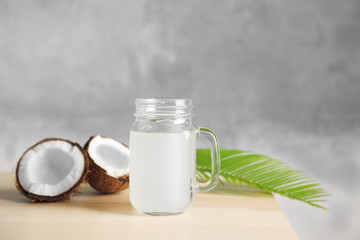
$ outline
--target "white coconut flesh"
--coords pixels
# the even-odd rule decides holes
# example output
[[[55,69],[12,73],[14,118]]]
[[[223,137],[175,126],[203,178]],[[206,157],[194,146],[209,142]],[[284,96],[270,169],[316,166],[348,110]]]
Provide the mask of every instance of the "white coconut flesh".
[[[50,141],[46,141],[37,145],[33,148],[27,151],[23,156],[19,165],[17,174],[18,174],[19,183],[27,192],[42,196],[57,196],[71,189],[79,180],[83,174],[85,166],[85,162],[84,155],[77,146],[62,140],[52,140]]]
[[[129,157],[130,153],[129,148],[118,141],[114,139],[100,136],[96,136],[90,141],[88,149],[88,153],[95,164],[104,169],[107,173],[109,175],[116,178],[129,174]]]

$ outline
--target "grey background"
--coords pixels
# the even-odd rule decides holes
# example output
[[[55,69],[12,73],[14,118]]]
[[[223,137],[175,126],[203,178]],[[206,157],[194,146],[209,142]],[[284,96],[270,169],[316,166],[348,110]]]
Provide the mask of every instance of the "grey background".
[[[194,101],[197,124],[211,128],[217,133],[223,147],[252,150],[281,159],[294,167],[302,170],[322,184],[333,194],[327,205],[332,211],[326,212],[295,201],[279,198],[279,203],[285,211],[300,239],[360,239],[359,217],[360,125],[360,0],[223,0],[209,0],[177,1],[173,0],[91,1],[12,1],[0,0],[0,171],[10,171],[26,148],[45,137],[63,137],[83,144],[90,135],[99,134],[115,137],[127,143],[130,126],[133,120],[134,98],[159,96],[190,97]]]

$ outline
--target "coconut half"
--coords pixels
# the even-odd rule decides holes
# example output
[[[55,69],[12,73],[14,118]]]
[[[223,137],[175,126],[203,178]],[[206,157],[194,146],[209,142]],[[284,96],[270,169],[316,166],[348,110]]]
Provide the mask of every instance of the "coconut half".
[[[85,152],[79,144],[71,142],[67,140],[55,138],[49,138],[41,141],[26,150],[18,162],[16,170],[16,186],[19,191],[34,202],[41,202],[45,201],[49,202],[69,199],[71,194],[79,192],[80,184],[85,180],[89,165],[89,161]]]
[[[113,193],[129,188],[129,158],[130,152],[129,147],[115,139],[98,135],[90,137],[84,147],[89,157],[90,164],[89,168],[90,170],[87,176],[87,182],[95,189],[104,193]]]

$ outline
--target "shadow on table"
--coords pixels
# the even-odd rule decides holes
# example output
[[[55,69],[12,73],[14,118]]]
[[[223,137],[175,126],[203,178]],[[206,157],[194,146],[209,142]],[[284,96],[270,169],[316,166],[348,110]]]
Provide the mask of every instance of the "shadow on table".
[[[20,192],[14,187],[14,189],[10,189],[0,190],[0,200],[10,201],[12,202],[25,203],[29,203],[32,201],[25,198],[26,197],[21,196]]]
[[[213,194],[230,195],[250,196],[261,197],[272,197],[272,195],[271,193],[261,192],[257,190],[248,188],[249,187],[244,187],[244,188],[231,185],[227,184],[221,185],[222,184],[218,184],[218,186],[213,190],[209,192]]]
[[[77,207],[84,208],[94,211],[108,212],[111,213],[125,215],[142,215],[136,211],[131,205],[128,198],[128,191],[122,191],[117,193],[111,194],[104,194],[97,191],[86,185],[82,187],[82,193],[76,195],[72,197],[70,201],[67,201],[60,203],[66,205],[73,207]]]
[[[0,201],[5,201],[15,203],[29,205],[33,205],[30,207],[40,208],[49,206],[54,207],[58,207],[63,209],[76,208],[82,208],[87,209],[93,211],[98,211],[124,215],[141,215],[137,212],[131,206],[127,196],[125,198],[124,194],[127,195],[127,191],[113,194],[103,194],[96,191],[87,186],[82,187],[82,193],[79,193],[72,196],[70,200],[68,200],[57,202],[42,202],[34,203],[29,199],[21,195],[19,191],[15,188],[7,189],[0,189]]]

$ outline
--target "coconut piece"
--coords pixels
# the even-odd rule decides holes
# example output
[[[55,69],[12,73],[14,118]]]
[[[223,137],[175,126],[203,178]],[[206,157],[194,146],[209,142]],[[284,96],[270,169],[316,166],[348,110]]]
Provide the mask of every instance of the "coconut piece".
[[[85,180],[89,167],[89,161],[85,152],[80,145],[64,139],[54,138],[48,138],[37,143],[26,150],[19,160],[16,169],[16,186],[19,191],[34,202],[51,202],[69,199],[72,193],[79,193],[80,185]]]
[[[90,138],[85,145],[84,148],[88,155],[90,163],[89,169],[90,169],[89,173],[87,176],[87,182],[95,189],[103,193],[114,193],[129,188],[129,156],[130,154],[129,147],[115,139],[98,135],[90,137]]]

